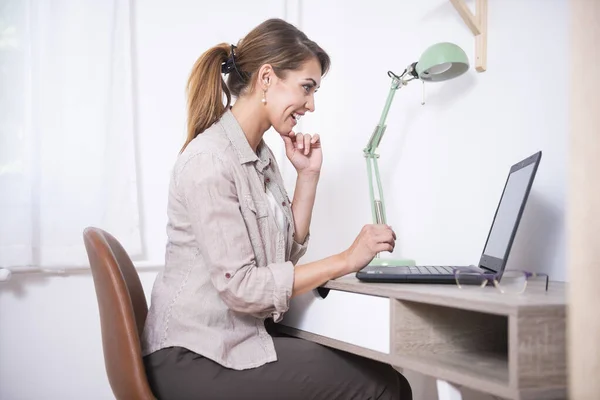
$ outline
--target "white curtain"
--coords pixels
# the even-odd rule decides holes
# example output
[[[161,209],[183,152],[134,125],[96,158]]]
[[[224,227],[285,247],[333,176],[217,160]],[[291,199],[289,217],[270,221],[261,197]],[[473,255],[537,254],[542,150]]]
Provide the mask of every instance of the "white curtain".
[[[0,0],[0,267],[33,266],[52,268],[87,265],[87,258],[82,239],[82,231],[87,226],[97,226],[114,234],[132,256],[141,256],[142,246],[139,219],[134,130],[131,48],[130,0]]]

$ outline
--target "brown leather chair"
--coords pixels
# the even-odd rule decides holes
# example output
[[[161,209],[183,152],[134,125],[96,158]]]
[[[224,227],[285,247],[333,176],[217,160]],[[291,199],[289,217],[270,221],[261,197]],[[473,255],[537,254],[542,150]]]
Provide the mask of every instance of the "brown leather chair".
[[[84,241],[90,263],[99,307],[105,367],[110,385],[117,400],[145,400],[154,398],[148,383],[142,359],[140,338],[148,310],[145,295],[137,273],[129,256],[117,239],[108,233],[98,228],[89,227],[84,230]]]

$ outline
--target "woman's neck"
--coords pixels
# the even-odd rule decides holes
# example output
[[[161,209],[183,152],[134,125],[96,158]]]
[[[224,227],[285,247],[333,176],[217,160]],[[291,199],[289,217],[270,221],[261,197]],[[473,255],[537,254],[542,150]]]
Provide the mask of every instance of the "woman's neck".
[[[256,152],[265,132],[270,128],[270,124],[267,121],[265,109],[263,104],[252,97],[249,98],[243,97],[238,98],[232,108],[232,113],[241,127],[246,137],[251,148]]]

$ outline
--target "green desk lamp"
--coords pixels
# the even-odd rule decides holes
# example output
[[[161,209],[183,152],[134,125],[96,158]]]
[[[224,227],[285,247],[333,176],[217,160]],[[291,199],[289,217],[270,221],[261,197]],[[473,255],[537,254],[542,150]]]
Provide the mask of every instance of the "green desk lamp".
[[[380,120],[363,151],[367,164],[370,200],[373,222],[377,224],[386,224],[387,222],[383,193],[377,161],[380,156],[376,153],[386,128],[385,122],[396,91],[415,79],[420,79],[425,82],[439,82],[457,77],[467,71],[469,67],[468,59],[464,51],[455,44],[445,42],[435,44],[426,49],[418,61],[408,66],[403,73],[399,76],[389,70],[388,75],[392,80],[391,87]],[[380,266],[414,266],[416,261],[408,259],[384,259],[377,255],[369,265]],[[374,183],[376,183],[378,199],[375,195]],[[373,170],[375,175],[375,182],[373,180]]]

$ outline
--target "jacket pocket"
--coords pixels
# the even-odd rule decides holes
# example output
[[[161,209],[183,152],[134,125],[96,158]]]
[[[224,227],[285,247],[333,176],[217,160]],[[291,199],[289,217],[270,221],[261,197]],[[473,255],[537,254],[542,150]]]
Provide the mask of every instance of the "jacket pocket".
[[[256,218],[263,218],[268,216],[268,206],[267,202],[254,200],[251,195],[245,195],[246,202],[246,206],[252,213],[256,215]]]

